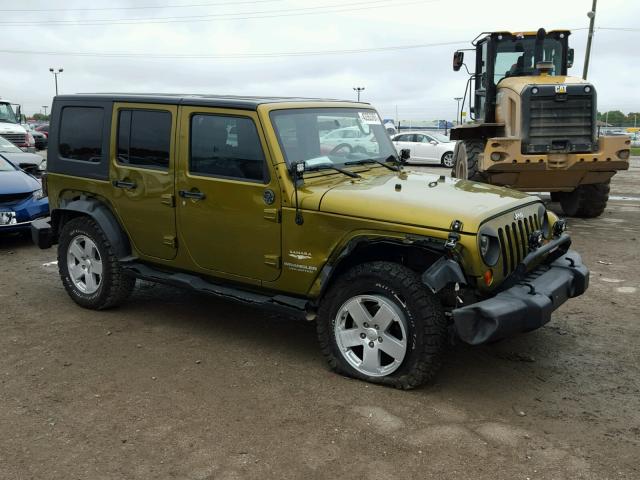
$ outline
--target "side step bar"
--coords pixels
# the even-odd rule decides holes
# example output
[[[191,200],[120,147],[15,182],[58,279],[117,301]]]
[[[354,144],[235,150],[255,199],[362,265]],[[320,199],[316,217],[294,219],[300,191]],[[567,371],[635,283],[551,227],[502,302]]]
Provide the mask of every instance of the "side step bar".
[[[285,295],[277,295],[271,296],[246,290],[240,288],[214,283],[194,275],[178,272],[167,272],[155,269],[145,264],[132,261],[124,261],[122,266],[126,273],[140,279],[189,289],[206,294],[241,303],[254,306],[274,309],[291,316],[306,318],[308,300]]]

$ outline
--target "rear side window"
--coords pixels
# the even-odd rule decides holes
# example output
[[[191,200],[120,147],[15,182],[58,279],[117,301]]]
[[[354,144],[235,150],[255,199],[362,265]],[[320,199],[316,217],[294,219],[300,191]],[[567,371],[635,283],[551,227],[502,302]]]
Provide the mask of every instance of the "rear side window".
[[[167,169],[169,165],[172,121],[171,113],[167,111],[147,110],[120,110],[118,122],[117,156],[119,163],[144,167]]]
[[[192,115],[189,171],[194,174],[226,177],[254,181],[265,181],[267,176],[265,170],[265,159],[256,127],[250,118],[201,114]]]
[[[91,162],[100,162],[102,155],[103,132],[104,112],[103,108],[95,107],[64,107],[62,110],[61,121],[59,131],[59,140],[58,151],[60,156],[66,159],[77,160]]]

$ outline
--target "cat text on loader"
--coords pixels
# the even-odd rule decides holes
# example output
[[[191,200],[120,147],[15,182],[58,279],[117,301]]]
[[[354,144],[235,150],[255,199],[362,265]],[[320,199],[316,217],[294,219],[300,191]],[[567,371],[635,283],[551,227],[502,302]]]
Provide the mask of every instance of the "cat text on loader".
[[[513,33],[505,32],[483,33],[472,42],[476,56],[474,72],[470,72],[464,61],[464,51],[455,51],[452,68],[457,71],[464,66],[470,74],[460,116],[467,100],[473,122],[455,127],[451,132],[451,140],[458,140],[454,155],[453,176],[527,191],[550,192],[554,201],[559,201],[568,216],[597,217],[604,211],[608,198],[610,180],[616,171],[629,169],[630,139],[626,136],[598,136],[596,91],[593,85],[580,78],[566,76],[573,62],[573,50],[568,47],[569,31],[546,31],[541,29],[536,32]]]

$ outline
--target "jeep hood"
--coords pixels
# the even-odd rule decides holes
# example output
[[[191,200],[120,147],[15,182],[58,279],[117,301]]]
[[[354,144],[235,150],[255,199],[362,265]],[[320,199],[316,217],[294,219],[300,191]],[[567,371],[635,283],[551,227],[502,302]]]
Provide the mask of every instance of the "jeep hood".
[[[511,189],[463,180],[454,179],[420,172],[403,172],[399,174],[369,175],[362,173],[362,178],[352,181],[348,179],[327,188],[323,195],[313,192],[305,200],[319,199],[317,209],[323,212],[370,219],[387,222],[449,230],[452,220],[459,220],[463,222],[463,231],[475,234],[483,221],[500,213],[539,201],[537,198]],[[305,207],[309,209],[311,202],[307,201]]]

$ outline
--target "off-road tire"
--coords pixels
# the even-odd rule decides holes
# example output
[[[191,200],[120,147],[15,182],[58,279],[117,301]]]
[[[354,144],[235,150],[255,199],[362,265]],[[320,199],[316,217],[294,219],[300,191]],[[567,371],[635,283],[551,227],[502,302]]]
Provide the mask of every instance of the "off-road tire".
[[[401,389],[411,389],[419,386],[432,379],[441,367],[443,354],[447,346],[448,334],[446,318],[439,300],[422,284],[418,275],[406,267],[396,263],[380,261],[355,266],[344,274],[332,285],[320,304],[317,321],[317,331],[322,352],[326,358],[331,369],[343,375]],[[378,377],[365,375],[359,372],[350,365],[338,350],[334,330],[337,313],[341,306],[349,299],[361,294],[370,294],[383,296],[401,309],[406,318],[407,328],[407,352],[399,368],[386,376]]]
[[[486,178],[484,174],[479,171],[479,156],[484,152],[485,146],[484,141],[480,140],[465,140],[458,141],[454,150],[454,165],[451,174],[452,178],[458,178],[481,182],[486,182]]]
[[[560,192],[559,199],[564,213],[568,216],[584,218],[594,218],[599,216],[604,212],[609,198],[610,186],[609,182],[608,183],[579,185],[573,192]]]
[[[73,219],[63,225],[59,236],[58,253],[58,269],[61,280],[69,296],[79,305],[88,309],[101,310],[116,307],[126,300],[135,287],[135,278],[125,274],[117,258],[109,241],[100,226],[92,219],[86,216],[82,216]],[[99,252],[103,267],[101,283],[98,289],[91,294],[84,293],[75,286],[68,271],[67,258],[68,247],[72,240],[79,235],[86,236],[94,242]]]

